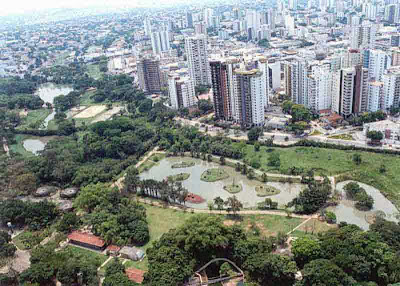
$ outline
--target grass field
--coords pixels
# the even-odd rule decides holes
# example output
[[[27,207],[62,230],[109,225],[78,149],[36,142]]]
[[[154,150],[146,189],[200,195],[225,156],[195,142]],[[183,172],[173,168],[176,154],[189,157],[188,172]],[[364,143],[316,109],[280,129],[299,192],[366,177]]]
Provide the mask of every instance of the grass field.
[[[32,137],[33,136],[17,134],[15,137],[16,143],[9,146],[10,150],[11,151],[19,154],[26,157],[33,156],[33,153],[30,152],[25,149],[23,145],[23,141],[27,139]]]
[[[103,264],[107,259],[108,257],[104,255],[99,252],[93,251],[70,245],[64,249],[64,251],[69,252],[73,255],[76,256],[82,257],[82,261],[86,261],[90,259],[92,259],[97,262],[95,264],[99,266]]]
[[[315,129],[312,131],[313,132],[308,135],[311,136],[317,136],[322,135],[324,134],[319,131],[320,130]]]
[[[39,128],[45,119],[52,111],[46,108],[41,109],[29,111],[27,116],[22,119],[22,124],[17,127],[17,129],[34,129]]]
[[[261,147],[260,152],[255,152],[253,146],[247,145],[244,149],[244,158],[249,162],[255,157],[260,157],[261,169],[269,172],[288,173],[288,168],[293,167],[302,168],[306,170],[313,169],[316,175],[332,175],[347,174],[341,180],[352,179],[371,185],[378,189],[387,197],[400,208],[400,176],[397,175],[400,173],[400,156],[382,154],[378,154],[370,152],[356,152],[361,155],[362,163],[357,166],[353,161],[353,155],[356,151],[348,151],[310,147],[277,148]],[[280,169],[268,166],[268,157],[274,152],[279,153],[280,157],[281,165]],[[385,164],[387,171],[384,173],[380,173],[379,168],[381,164]]]
[[[31,249],[37,245],[44,239],[46,238],[47,233],[43,231],[32,232],[30,231],[23,231],[15,237],[12,239],[13,243],[19,248],[17,249],[24,250]]]
[[[201,180],[207,182],[214,182],[228,178],[229,176],[223,169],[215,168],[205,170],[201,176]]]
[[[269,236],[275,235],[279,232],[287,233],[293,229],[304,221],[304,219],[298,218],[289,218],[285,216],[271,215],[243,215],[240,224],[246,231],[251,231],[251,226],[252,224],[257,226],[261,232],[262,235]]]
[[[350,134],[342,134],[338,135],[333,135],[328,137],[328,138],[333,139],[338,139],[343,140],[354,141],[353,136]]]
[[[95,94],[95,91],[88,91],[84,93],[80,98],[80,105],[85,105],[83,106],[90,105],[96,104],[94,100],[92,99],[91,98],[92,95]]]

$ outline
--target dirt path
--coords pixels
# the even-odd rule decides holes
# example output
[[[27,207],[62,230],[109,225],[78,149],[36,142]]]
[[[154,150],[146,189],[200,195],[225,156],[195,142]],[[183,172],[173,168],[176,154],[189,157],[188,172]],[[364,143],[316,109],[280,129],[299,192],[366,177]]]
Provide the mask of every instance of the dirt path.
[[[9,147],[8,147],[6,139],[3,137],[3,148],[7,155],[8,156],[10,156],[9,151]]]
[[[295,230],[299,229],[299,228],[307,223],[317,215],[314,215],[314,217],[310,217],[306,220],[302,222],[302,223],[297,226],[292,230],[287,233],[287,235],[289,235],[295,231]]]

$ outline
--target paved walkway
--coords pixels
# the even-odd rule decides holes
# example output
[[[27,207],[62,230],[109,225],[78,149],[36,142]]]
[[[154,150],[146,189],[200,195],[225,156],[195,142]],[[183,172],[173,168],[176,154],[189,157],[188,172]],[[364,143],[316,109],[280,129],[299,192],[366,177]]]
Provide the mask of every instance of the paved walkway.
[[[167,207],[167,208],[179,211],[184,211],[193,213],[204,214],[221,214],[228,215],[233,213],[223,210],[221,211],[217,210],[211,210],[213,211],[202,209],[198,209],[188,208],[184,209],[184,207],[176,205],[166,205],[158,201],[153,200],[144,198],[137,198],[138,201],[142,203],[164,208]],[[268,210],[242,210],[237,213],[240,215],[268,215],[287,216],[287,212],[276,210],[278,211]],[[305,219],[318,218],[318,214],[310,215],[303,215],[291,214],[291,217]]]

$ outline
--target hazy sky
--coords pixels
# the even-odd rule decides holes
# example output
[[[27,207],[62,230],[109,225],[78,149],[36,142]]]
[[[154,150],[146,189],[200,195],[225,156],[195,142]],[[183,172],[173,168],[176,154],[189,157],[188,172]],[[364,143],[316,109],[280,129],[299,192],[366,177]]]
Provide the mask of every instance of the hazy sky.
[[[13,14],[31,11],[36,10],[42,10],[48,8],[81,8],[95,6],[125,7],[147,6],[153,2],[160,2],[167,3],[178,2],[175,0],[160,0],[154,1],[150,0],[6,0],[2,0],[6,3],[2,3],[0,10],[0,15],[4,16],[5,15]]]

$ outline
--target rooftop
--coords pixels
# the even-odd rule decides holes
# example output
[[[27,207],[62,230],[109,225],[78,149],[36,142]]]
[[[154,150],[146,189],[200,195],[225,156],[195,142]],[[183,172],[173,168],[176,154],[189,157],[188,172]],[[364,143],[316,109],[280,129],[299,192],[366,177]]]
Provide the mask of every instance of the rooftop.
[[[83,243],[90,245],[93,245],[98,247],[102,247],[105,245],[105,241],[104,241],[100,238],[94,235],[89,233],[85,233],[77,231],[73,231],[72,233],[68,235],[68,239],[71,240],[78,242]]]
[[[129,268],[125,270],[128,277],[131,281],[138,283],[142,283],[144,278],[144,274],[145,272],[141,270],[134,268]]]

